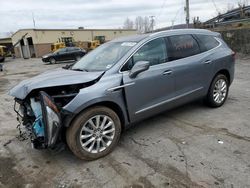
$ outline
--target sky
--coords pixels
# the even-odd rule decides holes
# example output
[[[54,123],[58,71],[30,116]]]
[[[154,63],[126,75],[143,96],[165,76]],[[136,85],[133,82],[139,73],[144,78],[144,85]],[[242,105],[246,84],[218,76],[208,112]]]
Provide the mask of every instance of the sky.
[[[19,29],[30,28],[34,28],[32,14],[34,15],[35,25],[36,28],[75,28],[82,27],[90,29],[91,28],[122,28],[126,18],[129,18],[133,20],[138,16],[155,16],[155,29],[172,25],[172,21],[176,24],[185,23],[185,15],[184,8],[185,0],[106,0],[0,0],[0,37],[5,37],[11,33]],[[190,0],[190,19],[196,16],[199,16],[200,20],[204,21],[217,15],[218,12],[225,12],[228,6],[235,6],[236,8],[238,0]]]

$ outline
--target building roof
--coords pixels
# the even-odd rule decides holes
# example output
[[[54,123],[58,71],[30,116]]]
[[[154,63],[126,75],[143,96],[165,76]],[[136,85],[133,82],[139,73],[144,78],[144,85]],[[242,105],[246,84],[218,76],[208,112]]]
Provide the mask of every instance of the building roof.
[[[35,29],[33,28],[28,28],[24,29],[21,29],[17,30],[14,34],[11,35],[13,36],[17,33],[21,31],[31,31],[29,30],[36,31],[136,31],[136,29],[80,29],[82,28],[78,29],[77,28],[75,29],[48,29],[44,28],[46,29],[40,28]]]
[[[0,43],[12,43],[12,41],[11,37],[8,37],[4,38],[0,38]]]

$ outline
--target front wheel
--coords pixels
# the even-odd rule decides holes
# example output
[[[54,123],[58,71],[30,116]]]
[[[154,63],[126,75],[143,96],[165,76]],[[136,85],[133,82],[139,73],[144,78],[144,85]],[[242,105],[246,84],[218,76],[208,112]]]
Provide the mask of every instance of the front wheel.
[[[50,58],[49,60],[50,64],[55,64],[56,62],[57,61],[53,58]]]
[[[207,104],[211,107],[219,107],[223,105],[227,98],[229,89],[229,85],[228,80],[226,76],[222,74],[218,74],[213,80],[210,86],[206,99]]]
[[[75,57],[75,61],[79,61],[81,58],[82,57],[78,55]]]
[[[112,151],[117,144],[120,137],[121,131],[121,126],[120,119],[114,111],[106,107],[98,106],[86,110],[79,114],[73,122],[66,132],[66,137],[67,143],[70,149],[75,155],[81,159],[92,160],[100,158],[106,155]]]

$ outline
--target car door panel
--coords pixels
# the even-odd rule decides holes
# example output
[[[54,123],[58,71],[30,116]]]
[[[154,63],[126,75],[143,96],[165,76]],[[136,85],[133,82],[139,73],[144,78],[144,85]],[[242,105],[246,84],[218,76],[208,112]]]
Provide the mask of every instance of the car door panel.
[[[134,78],[129,78],[129,71],[123,72],[123,84],[134,83],[124,88],[125,92],[125,97],[127,102],[127,106],[129,114],[131,121],[136,121],[142,119],[143,117],[152,115],[157,112],[163,110],[165,102],[174,97],[175,96],[174,89],[174,72],[172,71],[174,64],[167,62],[167,53],[165,41],[163,38],[158,38],[147,43],[136,52],[133,56],[127,63],[130,67],[131,62],[145,61],[149,61],[151,65],[148,70],[142,72]]]
[[[147,113],[147,116],[154,113],[158,111],[163,111],[159,109],[164,109],[164,102],[174,97],[175,96],[174,91],[174,74],[164,74],[164,69],[171,69],[171,67],[161,66],[153,66],[146,71],[139,74],[136,78],[132,79],[129,77],[129,73],[127,72],[123,74],[123,82],[126,86],[126,84],[131,84],[124,88],[125,92],[126,100],[130,118],[133,122],[142,119]]]
[[[205,84],[212,65],[212,60],[204,55],[200,53],[200,49],[198,43],[192,35],[177,35],[168,37],[167,41],[169,42],[168,49],[170,58],[175,64],[174,73],[175,71],[175,83],[176,95],[182,95],[186,93],[190,93],[197,92],[202,95],[202,90],[204,96],[205,88]]]

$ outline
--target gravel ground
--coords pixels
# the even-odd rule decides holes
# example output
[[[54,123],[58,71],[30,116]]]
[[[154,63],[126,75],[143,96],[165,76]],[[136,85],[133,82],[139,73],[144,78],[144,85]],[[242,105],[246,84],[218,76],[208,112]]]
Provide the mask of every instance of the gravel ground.
[[[66,64],[44,65],[39,58],[26,60],[20,59],[8,59],[4,65],[4,71],[0,73],[0,182],[0,187],[102,187],[110,188],[115,187],[135,188],[146,187],[222,187],[237,188],[250,187],[250,85],[250,58],[237,58],[235,79],[230,89],[229,98],[223,107],[215,109],[208,108],[200,101],[185,105],[173,110],[166,112],[142,122],[131,128],[122,134],[119,144],[111,154],[101,159],[90,162],[78,160],[67,148],[59,152],[44,150],[32,150],[29,140],[21,141],[15,137],[18,136],[16,116],[13,110],[13,98],[7,95],[7,91],[20,81],[28,78],[50,69],[62,66]]]

